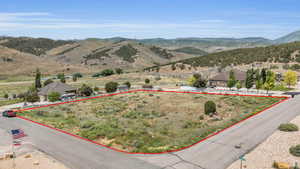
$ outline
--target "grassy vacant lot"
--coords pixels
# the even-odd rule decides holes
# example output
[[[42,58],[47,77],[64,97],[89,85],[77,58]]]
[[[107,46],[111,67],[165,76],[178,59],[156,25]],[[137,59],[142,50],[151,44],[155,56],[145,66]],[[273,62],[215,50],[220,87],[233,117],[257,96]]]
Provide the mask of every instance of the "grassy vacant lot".
[[[229,126],[279,101],[280,98],[229,96],[194,94],[163,93],[157,92],[139,92],[119,95],[91,100],[69,104],[38,109],[24,112],[22,115],[33,120],[47,124],[115,148],[131,152],[138,152],[142,153],[153,152],[162,152],[168,150],[175,150],[192,144],[214,132]],[[217,115],[213,116],[204,115],[204,103],[209,100],[214,101],[217,105]]]

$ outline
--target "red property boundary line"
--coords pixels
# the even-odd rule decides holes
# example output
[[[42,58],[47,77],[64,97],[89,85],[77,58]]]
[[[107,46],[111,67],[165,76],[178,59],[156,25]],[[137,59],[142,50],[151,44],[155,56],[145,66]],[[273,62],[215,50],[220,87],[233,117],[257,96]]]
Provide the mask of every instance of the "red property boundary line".
[[[170,91],[150,90],[146,90],[140,89],[142,90],[135,90],[117,93],[109,94],[98,96],[92,97],[76,100],[51,104],[40,106],[27,108],[16,111],[19,112],[37,109],[42,108],[59,105],[71,103],[73,103],[100,98],[130,93],[143,92],[156,92],[177,93],[200,94],[214,95],[233,96],[239,96],[260,97],[278,98],[282,98],[284,99],[260,111],[255,113],[244,119],[243,119],[236,123],[217,132],[213,133],[202,139],[188,146],[183,147],[179,149],[166,151],[157,153],[139,153],[129,152],[111,147],[82,137],[68,132],[57,128],[52,127],[48,125],[34,121],[19,115],[17,115],[18,118],[37,124],[46,127],[60,132],[80,139],[83,140],[102,146],[115,151],[127,154],[147,154],[151,155],[158,154],[163,154],[180,151],[191,147],[202,142],[227,130],[263,112],[285,101],[289,99],[289,97],[281,96],[272,96],[250,95],[228,94],[213,93],[195,92],[188,92]],[[193,138],[191,139],[196,139],[197,137]]]

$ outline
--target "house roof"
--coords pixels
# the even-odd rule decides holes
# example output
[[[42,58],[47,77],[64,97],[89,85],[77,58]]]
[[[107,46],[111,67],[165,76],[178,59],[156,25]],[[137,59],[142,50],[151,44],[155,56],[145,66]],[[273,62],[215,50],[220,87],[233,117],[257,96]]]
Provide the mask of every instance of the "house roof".
[[[220,73],[217,75],[211,78],[210,80],[215,81],[227,81],[229,80],[230,72],[231,71],[226,71],[228,72],[224,72]],[[247,80],[246,79],[246,72],[241,71],[237,70],[232,70],[234,71],[235,79],[241,81]]]
[[[53,82],[42,88],[40,90],[38,93],[40,95],[48,95],[49,93],[56,92],[60,93],[61,95],[66,93],[67,92],[74,91],[77,89],[67,84],[60,82]]]

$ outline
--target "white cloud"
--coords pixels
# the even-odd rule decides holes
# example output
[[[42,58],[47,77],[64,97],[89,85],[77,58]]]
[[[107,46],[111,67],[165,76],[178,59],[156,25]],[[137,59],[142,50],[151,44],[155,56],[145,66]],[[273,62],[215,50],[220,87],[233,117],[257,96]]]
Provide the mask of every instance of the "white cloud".
[[[169,38],[190,36],[203,37],[235,37],[258,36],[263,36],[271,39],[276,34],[281,35],[288,32],[292,28],[288,25],[280,24],[258,24],[254,23],[244,24],[218,19],[200,19],[193,22],[178,22],[174,23],[160,22],[144,22],[132,21],[130,22],[107,20],[89,22],[76,19],[71,19],[61,18],[51,14],[52,13],[38,12],[31,12],[29,13],[0,13],[0,30],[8,34],[12,34],[12,32],[17,32],[20,34],[25,34],[29,33],[33,35],[43,32],[54,32],[52,33],[60,32],[60,33],[64,32],[64,37],[69,35],[71,39],[75,34],[77,38],[80,31],[82,37],[93,36],[92,31],[97,36],[129,36],[133,37],[138,36],[139,38],[148,37],[162,37]],[[45,34],[46,37],[49,34]],[[19,36],[18,34],[14,36]]]

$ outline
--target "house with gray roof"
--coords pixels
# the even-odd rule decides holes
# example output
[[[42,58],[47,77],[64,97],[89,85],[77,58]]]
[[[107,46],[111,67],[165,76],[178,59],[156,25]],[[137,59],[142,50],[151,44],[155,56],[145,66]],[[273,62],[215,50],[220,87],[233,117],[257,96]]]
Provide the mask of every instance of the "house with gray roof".
[[[229,81],[230,71],[225,71],[227,72],[222,72],[213,77],[209,79],[209,84],[210,86],[219,87],[227,87],[227,82]],[[243,83],[244,81],[245,83],[246,77],[247,77],[246,72],[245,72],[238,70],[233,70],[235,77],[235,79]]]
[[[63,83],[59,81],[57,82],[55,82],[51,83],[44,87],[39,90],[38,95],[43,97],[47,98],[47,96],[51,93],[55,92],[60,93],[60,95],[75,93],[74,94],[76,93],[76,88],[73,87],[67,84]]]

